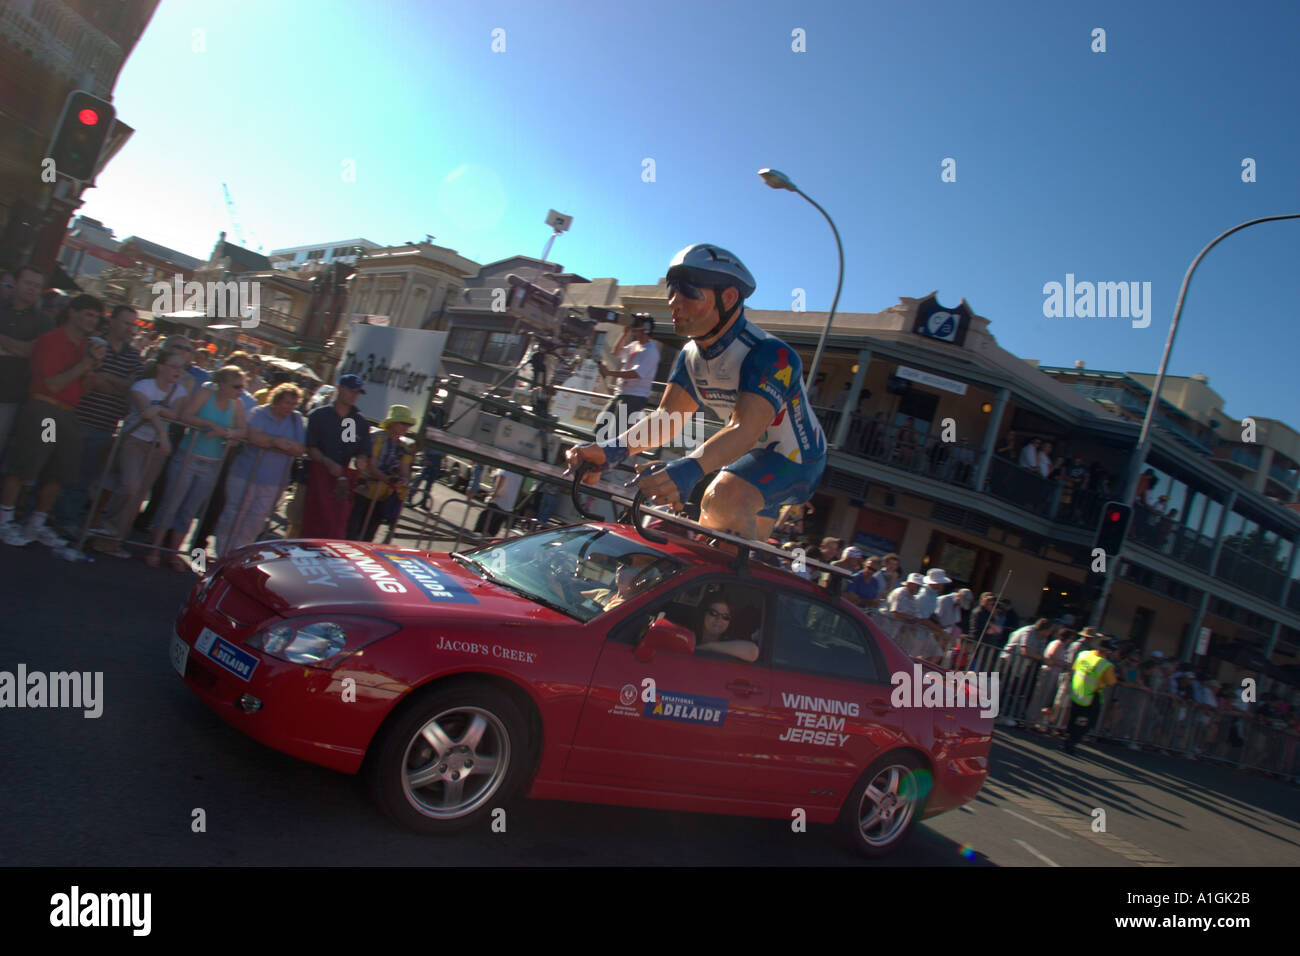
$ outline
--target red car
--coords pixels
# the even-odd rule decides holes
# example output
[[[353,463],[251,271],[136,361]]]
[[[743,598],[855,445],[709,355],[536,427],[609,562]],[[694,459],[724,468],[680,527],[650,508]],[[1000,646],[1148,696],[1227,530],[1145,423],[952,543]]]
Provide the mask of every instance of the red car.
[[[879,857],[899,846],[918,820],[972,801],[987,775],[992,723],[973,702],[951,707],[893,706],[891,676],[921,671],[858,610],[789,572],[748,560],[749,554],[669,536],[653,544],[628,525],[595,523],[545,531],[453,555],[350,542],[299,540],[253,544],[223,559],[198,583],[177,620],[171,647],[173,665],[194,693],[233,726],[278,750],[346,773],[366,772],[378,802],[396,820],[417,831],[440,833],[480,824],[515,795],[655,808],[795,819],[838,824],[863,854]]]

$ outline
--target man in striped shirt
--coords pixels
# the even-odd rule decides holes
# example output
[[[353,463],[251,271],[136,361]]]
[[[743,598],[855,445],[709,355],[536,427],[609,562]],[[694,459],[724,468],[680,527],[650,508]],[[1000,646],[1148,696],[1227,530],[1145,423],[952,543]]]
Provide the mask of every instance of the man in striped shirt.
[[[108,344],[104,363],[92,378],[91,387],[76,406],[75,413],[83,438],[83,458],[78,480],[63,490],[55,508],[55,521],[74,539],[82,524],[89,494],[99,477],[118,426],[128,409],[127,393],[143,368],[142,356],[130,343],[135,335],[137,315],[130,305],[118,305],[113,310],[103,335]]]

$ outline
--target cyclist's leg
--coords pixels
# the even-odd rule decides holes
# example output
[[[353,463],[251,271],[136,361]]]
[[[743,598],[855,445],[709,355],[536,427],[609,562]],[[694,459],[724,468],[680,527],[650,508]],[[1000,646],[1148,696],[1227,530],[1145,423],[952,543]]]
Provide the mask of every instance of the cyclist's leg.
[[[757,540],[765,540],[770,534],[782,507],[788,504],[802,504],[810,499],[820,480],[825,464],[824,458],[808,463],[796,463],[768,449],[755,449],[726,467],[710,485],[701,504],[701,523],[707,526],[730,531]]]
[[[764,498],[759,489],[733,473],[722,471],[706,489],[701,505],[700,523],[708,527],[729,532],[752,539],[766,538],[775,522],[775,518],[762,517],[758,514],[765,506]]]

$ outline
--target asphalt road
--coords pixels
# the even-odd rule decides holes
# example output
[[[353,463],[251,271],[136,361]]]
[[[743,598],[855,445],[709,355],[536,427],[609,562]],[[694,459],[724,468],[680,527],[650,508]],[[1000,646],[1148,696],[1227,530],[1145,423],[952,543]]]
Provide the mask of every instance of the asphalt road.
[[[420,838],[394,826],[371,804],[359,781],[270,751],[225,725],[194,698],[170,667],[167,650],[173,620],[194,579],[171,570],[104,557],[91,564],[64,563],[36,543],[22,550],[0,545],[0,670],[103,672],[103,715],[93,720],[69,710],[0,709],[0,863],[11,865],[306,865],[870,865],[838,846],[829,828],[816,826],[797,834],[787,822],[525,800],[508,812],[505,833],[472,832],[449,838]],[[1300,806],[1296,785],[1218,766],[1107,747],[1085,747],[1069,758],[1041,736],[997,729],[990,781],[972,806],[925,822],[887,865],[1016,866],[1294,866],[1300,863]],[[206,832],[191,828],[194,810],[204,810]]]

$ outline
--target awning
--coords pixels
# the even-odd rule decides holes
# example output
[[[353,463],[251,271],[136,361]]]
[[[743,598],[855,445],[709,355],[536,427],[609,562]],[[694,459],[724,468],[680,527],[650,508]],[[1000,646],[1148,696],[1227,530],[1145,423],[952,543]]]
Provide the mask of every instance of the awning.
[[[60,289],[70,291],[80,292],[83,291],[58,263],[56,263],[52,275],[51,288]]]
[[[300,376],[312,379],[316,381],[321,381],[319,377],[310,367],[303,363],[297,363],[276,357],[264,357],[263,361],[267,364]]]

